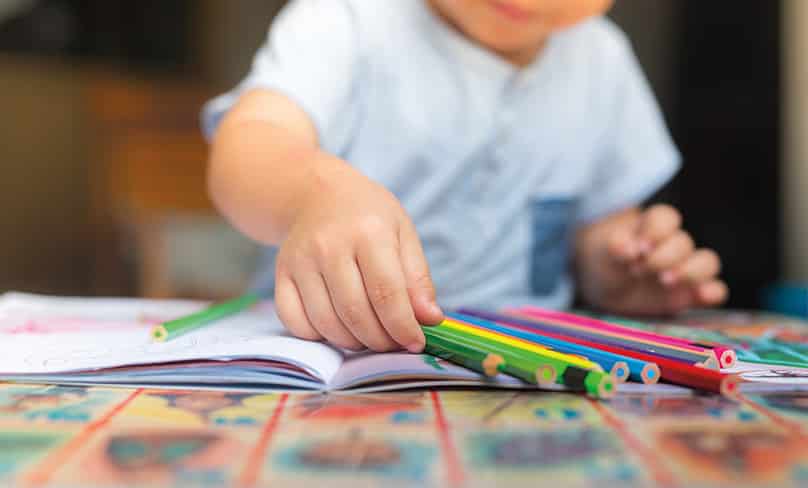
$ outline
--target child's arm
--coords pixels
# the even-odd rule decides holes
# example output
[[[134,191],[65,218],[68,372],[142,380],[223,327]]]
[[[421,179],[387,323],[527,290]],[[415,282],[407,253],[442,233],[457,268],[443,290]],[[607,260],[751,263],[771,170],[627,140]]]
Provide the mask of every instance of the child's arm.
[[[728,292],[727,286],[717,278],[720,268],[720,259],[711,249],[695,249],[692,237],[681,228],[681,215],[671,206],[657,205],[644,211],[634,208],[608,216],[579,230],[576,237],[575,263],[580,290],[584,299],[592,305],[614,313],[637,314],[660,314],[675,313],[691,307],[718,305],[726,299]]]
[[[365,346],[381,352],[402,347],[419,352],[425,343],[418,322],[437,323],[442,319],[421,244],[411,221],[395,197],[383,187],[373,182],[343,161],[320,150],[315,127],[308,115],[287,97],[269,90],[255,90],[244,95],[221,123],[213,141],[209,169],[209,189],[216,206],[241,231],[263,244],[281,245],[277,259],[275,297],[279,316],[293,334],[314,340],[325,339],[343,348],[356,349]]]

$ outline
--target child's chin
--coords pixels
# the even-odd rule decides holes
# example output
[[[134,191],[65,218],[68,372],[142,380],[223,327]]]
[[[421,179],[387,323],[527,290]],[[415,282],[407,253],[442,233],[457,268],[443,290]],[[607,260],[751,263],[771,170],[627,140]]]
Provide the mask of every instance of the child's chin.
[[[547,34],[542,33],[541,35],[532,33],[530,35],[511,32],[504,30],[496,32],[492,32],[478,38],[478,42],[492,51],[506,55],[513,53],[522,53],[533,50],[539,51],[547,38]]]

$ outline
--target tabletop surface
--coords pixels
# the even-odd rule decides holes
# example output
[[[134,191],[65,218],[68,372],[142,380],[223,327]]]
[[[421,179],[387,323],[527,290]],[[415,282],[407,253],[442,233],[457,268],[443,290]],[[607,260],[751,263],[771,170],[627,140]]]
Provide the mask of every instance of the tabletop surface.
[[[6,385],[0,388],[0,483],[66,486],[283,484],[318,481],[336,487],[356,484],[418,486],[491,486],[502,483],[554,482],[556,486],[738,485],[797,486],[808,482],[808,393],[745,397],[739,403],[715,396],[674,396],[622,395],[606,403],[571,394],[529,392],[451,391],[379,394],[354,396],[313,394],[250,394]]]
[[[545,483],[549,486],[808,486],[808,392],[742,396],[736,401],[718,396],[687,393],[659,395],[624,393],[606,403],[567,393],[449,390],[357,395],[306,393],[239,393],[0,384],[0,485],[55,486],[214,486],[218,485],[327,486],[519,486]]]

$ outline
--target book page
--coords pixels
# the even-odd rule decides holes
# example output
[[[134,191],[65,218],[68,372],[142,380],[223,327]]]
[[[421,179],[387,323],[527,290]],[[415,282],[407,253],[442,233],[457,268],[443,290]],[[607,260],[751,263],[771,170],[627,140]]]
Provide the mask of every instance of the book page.
[[[759,383],[765,383],[785,385],[808,385],[808,368],[801,368],[793,366],[782,366],[748,362],[743,361],[739,361],[731,368],[722,369],[722,373],[737,374],[746,382]]]
[[[337,373],[328,385],[328,390],[351,389],[384,382],[394,383],[400,387],[405,383],[425,383],[451,380],[468,385],[499,386],[526,386],[521,380],[504,375],[499,375],[493,380],[473,371],[429,355],[405,353],[406,352],[377,354],[367,352],[348,355]]]
[[[287,335],[271,304],[264,303],[232,317],[226,318],[165,343],[154,343],[150,336],[150,329],[156,324],[192,313],[205,307],[204,303],[191,301],[85,298],[60,298],[14,293],[0,296],[0,378],[13,376],[18,379],[25,375],[54,375],[134,365],[154,364],[179,361],[257,359],[281,361],[294,365],[310,373],[325,384],[333,378],[343,359],[342,353],[324,344],[297,339]],[[205,381],[213,381],[209,375]]]

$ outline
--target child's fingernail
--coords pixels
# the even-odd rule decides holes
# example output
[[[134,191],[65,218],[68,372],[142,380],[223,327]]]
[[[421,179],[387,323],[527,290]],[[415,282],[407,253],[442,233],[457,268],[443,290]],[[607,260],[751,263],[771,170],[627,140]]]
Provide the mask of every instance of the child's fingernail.
[[[660,281],[665,285],[673,285],[677,280],[677,276],[675,272],[671,271],[665,271],[660,274]]]
[[[624,249],[625,255],[628,259],[633,259],[637,257],[639,252],[638,247],[635,243],[631,242],[630,242],[626,244]]]
[[[443,314],[441,309],[433,299],[429,298],[425,298],[422,300],[422,304],[425,308],[425,311],[430,314],[436,316],[442,316]],[[432,325],[431,323],[426,325]]]
[[[410,345],[406,347],[407,350],[412,353],[418,353],[422,352],[424,348],[424,344],[420,342],[418,342]]]

